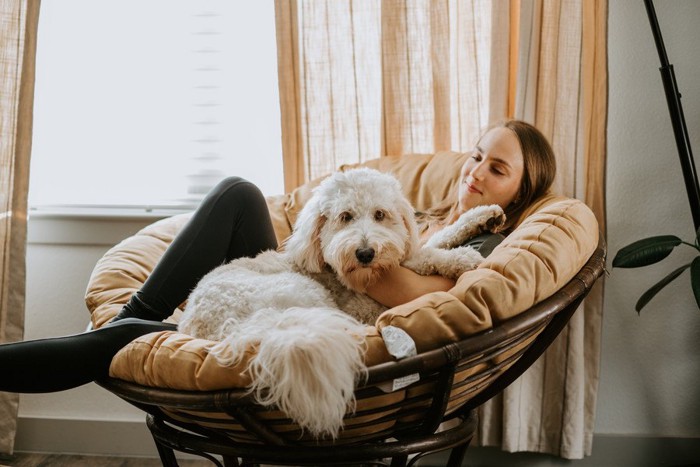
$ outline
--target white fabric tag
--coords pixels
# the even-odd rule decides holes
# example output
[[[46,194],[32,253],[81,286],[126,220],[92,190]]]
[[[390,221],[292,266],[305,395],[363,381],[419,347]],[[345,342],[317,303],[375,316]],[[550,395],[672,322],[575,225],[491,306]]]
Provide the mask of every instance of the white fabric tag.
[[[400,359],[417,355],[417,351],[414,340],[402,329],[392,326],[387,326],[381,329],[381,334],[389,353],[397,359]],[[391,385],[382,383],[379,387],[386,392],[392,392],[405,387],[419,380],[420,378],[418,373],[413,374],[394,379]]]
[[[386,390],[389,388],[389,384],[380,385],[380,388],[386,392],[393,392],[408,386],[420,380],[420,377],[418,373],[414,373],[403,377],[394,379],[391,385],[391,390]]]

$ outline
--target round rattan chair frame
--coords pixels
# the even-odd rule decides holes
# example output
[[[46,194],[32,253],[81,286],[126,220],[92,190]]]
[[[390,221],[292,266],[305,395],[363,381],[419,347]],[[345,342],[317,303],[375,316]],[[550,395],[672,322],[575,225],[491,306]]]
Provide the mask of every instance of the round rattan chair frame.
[[[193,392],[153,388],[111,378],[100,380],[98,384],[147,413],[147,422],[164,466],[178,466],[173,450],[200,455],[220,466],[256,465],[260,463],[279,465],[384,465],[388,457],[392,466],[411,465],[425,454],[451,449],[448,466],[460,466],[477,425],[476,408],[502,391],[532,365],[559,334],[605,269],[605,248],[602,239],[597,249],[581,270],[567,284],[545,300],[488,330],[454,343],[398,361],[369,367],[367,378],[356,389],[357,411],[346,415],[346,425],[359,430],[358,434],[343,436],[334,441],[307,440],[299,430],[279,430],[281,426],[290,426],[289,419],[270,420],[268,411],[256,405],[249,393],[242,389],[202,392]],[[385,385],[415,374],[421,375],[419,381],[412,384],[402,400],[380,407],[360,409],[360,402],[386,394]],[[201,417],[190,415],[193,411],[199,414],[224,413],[242,427],[242,431],[235,433],[208,427]],[[438,430],[441,424],[450,421],[449,428]]]

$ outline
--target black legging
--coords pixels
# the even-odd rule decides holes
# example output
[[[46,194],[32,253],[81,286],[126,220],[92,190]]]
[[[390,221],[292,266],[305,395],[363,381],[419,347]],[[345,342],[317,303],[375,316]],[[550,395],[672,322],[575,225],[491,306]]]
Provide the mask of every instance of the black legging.
[[[202,276],[216,267],[235,258],[256,255],[262,251],[276,248],[277,244],[265,199],[256,186],[240,178],[232,177],[223,181],[208,194],[187,224],[171,244],[142,287],[118,316],[122,319],[95,330],[69,336],[20,342],[0,345],[0,391],[31,393],[59,391],[76,387],[107,376],[112,358],[122,347],[137,337],[150,332],[176,329],[175,325],[159,322],[172,313],[176,307],[184,301]]]

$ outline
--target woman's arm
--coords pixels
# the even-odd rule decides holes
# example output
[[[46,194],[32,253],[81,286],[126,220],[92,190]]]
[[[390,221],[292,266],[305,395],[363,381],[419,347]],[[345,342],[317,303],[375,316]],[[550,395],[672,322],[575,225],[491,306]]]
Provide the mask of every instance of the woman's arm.
[[[378,302],[388,307],[392,307],[406,303],[418,297],[431,292],[442,291],[447,291],[455,286],[455,281],[439,275],[422,276],[409,269],[400,266],[386,271],[382,275],[379,279],[367,288],[366,293],[372,298]]]

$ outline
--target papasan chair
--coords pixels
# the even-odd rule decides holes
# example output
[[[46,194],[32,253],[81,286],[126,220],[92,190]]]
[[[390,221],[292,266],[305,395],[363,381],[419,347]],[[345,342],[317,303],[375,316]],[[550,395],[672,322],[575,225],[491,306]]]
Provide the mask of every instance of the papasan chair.
[[[517,226],[490,254],[476,270],[463,274],[450,292],[432,293],[384,312],[366,334],[365,362],[369,370],[367,379],[356,386],[356,410],[346,413],[344,428],[336,440],[313,439],[301,430],[281,411],[257,406],[246,388],[250,381],[243,362],[233,367],[220,366],[207,349],[210,342],[173,331],[156,332],[136,338],[113,358],[109,376],[97,384],[144,411],[164,466],[178,466],[174,450],[201,455],[218,465],[412,465],[425,454],[451,449],[448,465],[459,466],[476,428],[477,408],[506,387],[535,362],[563,328],[605,268],[605,250],[594,214],[580,201],[550,194],[536,201],[516,222]],[[189,215],[183,214],[158,221],[112,248],[98,262],[89,281],[86,298],[93,328],[106,324],[141,285]],[[466,154],[445,152],[384,157],[361,164],[395,174],[417,210],[443,200],[454,186]],[[279,242],[289,235],[296,216],[318,181],[312,181],[288,194],[267,198]],[[381,328],[392,325],[403,329],[414,339],[419,354],[396,361],[388,352],[381,337]],[[170,318],[177,322],[179,310]]]

